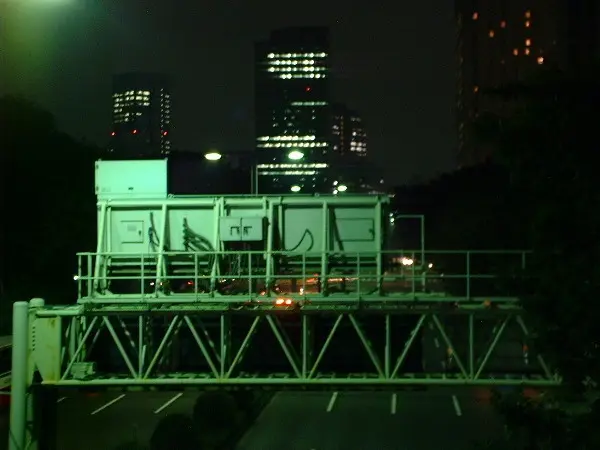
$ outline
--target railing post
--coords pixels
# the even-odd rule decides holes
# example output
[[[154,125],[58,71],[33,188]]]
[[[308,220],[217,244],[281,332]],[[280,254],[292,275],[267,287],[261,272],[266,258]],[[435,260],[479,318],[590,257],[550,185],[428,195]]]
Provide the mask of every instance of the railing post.
[[[22,450],[26,448],[27,404],[27,394],[29,382],[28,366],[29,344],[29,303],[24,301],[13,303],[13,334],[12,357],[11,380],[11,397],[10,422],[8,446],[9,450]]]
[[[358,252],[357,255],[356,279],[356,290],[358,302],[360,303],[361,299],[361,280],[362,276],[361,271],[361,263],[360,252]]]
[[[416,298],[416,267],[415,252],[412,252],[411,257],[412,262],[411,267],[411,291],[413,299]]]
[[[471,278],[471,257],[470,259],[471,252],[467,250],[466,257],[466,299],[470,301],[471,295],[471,284],[470,286]]]

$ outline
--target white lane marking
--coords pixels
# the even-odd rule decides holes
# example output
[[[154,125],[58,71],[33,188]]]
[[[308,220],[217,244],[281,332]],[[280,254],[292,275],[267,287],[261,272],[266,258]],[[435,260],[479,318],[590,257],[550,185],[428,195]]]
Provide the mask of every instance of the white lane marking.
[[[90,415],[94,415],[98,413],[116,403],[126,396],[126,394],[123,394],[119,396],[100,407],[92,412]]]
[[[434,338],[434,343],[436,348],[439,348],[440,346],[440,344],[438,338]]]
[[[396,414],[397,406],[397,395],[398,394],[394,393],[391,398],[391,414],[394,415]]]
[[[60,403],[67,399],[67,397],[63,397],[59,398],[56,402],[56,403]]]
[[[326,410],[327,412],[331,412],[334,406],[338,396],[338,392],[337,391],[333,393],[331,398],[329,402]]]
[[[454,395],[452,395],[452,400],[456,414],[458,417],[462,416],[462,411],[460,405],[456,396]]]
[[[182,396],[183,396],[183,393],[179,393],[165,403],[160,407],[154,411],[154,414],[158,414],[162,411],[167,408]]]

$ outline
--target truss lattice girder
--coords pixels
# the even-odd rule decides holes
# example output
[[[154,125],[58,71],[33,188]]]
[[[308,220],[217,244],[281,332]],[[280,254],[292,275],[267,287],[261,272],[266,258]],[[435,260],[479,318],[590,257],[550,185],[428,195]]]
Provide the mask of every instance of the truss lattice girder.
[[[75,307],[39,309],[32,325],[39,335],[61,333],[60,338],[52,338],[40,349],[34,348],[34,361],[40,372],[44,384],[71,386],[114,385],[229,385],[250,384],[303,386],[345,385],[352,386],[391,386],[407,384],[506,385],[552,386],[560,384],[560,379],[546,365],[541,355],[529,355],[539,369],[525,376],[486,370],[510,321],[517,324],[526,338],[528,332],[519,309],[515,305],[494,309],[473,306],[469,309],[430,307],[410,307],[380,310],[366,318],[365,311],[305,309],[301,310],[209,311],[199,307],[181,305],[152,311],[143,308],[105,307],[92,310]],[[442,343],[440,351],[447,351],[446,371],[411,371],[406,367],[408,354],[423,343],[425,326]],[[354,335],[354,342],[347,341],[349,334],[342,338],[353,359],[364,358],[370,366],[359,372],[336,370],[334,366],[325,367],[328,353],[341,329]],[[276,348],[288,367],[273,369],[266,363],[257,367],[256,358],[251,369],[245,367],[245,357],[251,347],[265,345],[265,329],[269,332],[271,343],[264,351]],[[185,356],[203,362],[203,370],[183,370],[168,362],[175,352],[176,340],[187,333],[188,345],[194,345],[196,354]],[[97,341],[103,333],[122,363],[117,373],[95,371]],[[494,318],[499,324],[487,338],[477,328],[479,321]],[[412,331],[406,333],[403,343],[393,336],[398,327],[397,322],[411,320]],[[449,329],[446,323],[461,315],[467,325],[461,334]],[[231,335],[240,332],[240,326],[231,323],[241,316],[247,325],[235,342]],[[375,333],[365,325],[370,320],[380,320],[382,325]],[[327,331],[318,336],[315,330],[324,328],[324,321],[328,322]],[[256,331],[262,328],[263,338]]]

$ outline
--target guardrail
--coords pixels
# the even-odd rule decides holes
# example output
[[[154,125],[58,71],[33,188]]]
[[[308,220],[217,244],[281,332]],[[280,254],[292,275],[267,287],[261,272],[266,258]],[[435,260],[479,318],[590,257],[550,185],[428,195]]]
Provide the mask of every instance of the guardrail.
[[[153,252],[143,253],[80,253],[76,278],[80,300],[112,297],[146,299],[161,297],[195,300],[214,298],[220,301],[259,300],[263,297],[287,296],[294,299],[329,298],[344,297],[358,299],[402,297],[412,299],[427,297],[467,300],[486,297],[512,298],[522,293],[520,281],[526,266],[528,251],[421,251],[388,250],[377,252],[307,252],[271,251]]]

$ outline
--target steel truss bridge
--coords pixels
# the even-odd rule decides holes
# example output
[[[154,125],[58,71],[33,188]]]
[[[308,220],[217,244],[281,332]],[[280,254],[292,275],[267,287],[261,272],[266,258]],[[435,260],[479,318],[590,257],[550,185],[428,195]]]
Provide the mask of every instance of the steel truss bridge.
[[[96,252],[78,254],[78,302],[64,306],[50,306],[40,299],[14,303],[10,450],[22,450],[32,437],[27,427],[33,422],[32,387],[167,386],[242,386],[368,388],[393,389],[403,385],[480,385],[559,386],[561,379],[535,350],[519,301],[523,287],[519,280],[527,263],[527,252],[487,251],[425,251],[423,234],[418,251],[388,250],[388,196],[326,196],[178,197],[167,194],[167,161],[97,161],[96,186],[98,215]]]
[[[49,306],[33,299],[27,307],[27,324],[14,322],[14,329],[29,329],[29,380],[36,370],[43,385],[66,386],[120,386],[241,385],[370,387],[391,388],[403,385],[495,385],[558,386],[561,378],[548,367],[530,339],[517,295],[506,290],[515,284],[513,269],[526,261],[526,252],[427,252],[421,265],[411,251],[382,252],[382,260],[400,260],[400,264],[378,274],[361,272],[361,264],[351,273],[328,273],[325,278],[303,271],[293,277],[285,273],[273,273],[276,282],[268,291],[252,270],[252,252],[235,252],[242,267],[237,277],[224,290],[220,279],[203,283],[212,276],[155,274],[147,280],[142,276],[135,279],[137,294],[116,294],[96,287],[107,282],[112,275],[86,272],[83,268],[94,268],[99,255],[91,253],[80,254],[79,301],[75,306]],[[181,283],[190,289],[168,292],[154,285],[173,286]],[[138,255],[140,267],[161,255]],[[497,268],[497,273],[481,273],[483,265]],[[187,252],[185,256],[194,260],[199,254]]]

